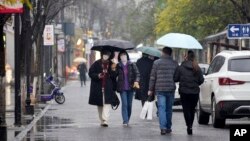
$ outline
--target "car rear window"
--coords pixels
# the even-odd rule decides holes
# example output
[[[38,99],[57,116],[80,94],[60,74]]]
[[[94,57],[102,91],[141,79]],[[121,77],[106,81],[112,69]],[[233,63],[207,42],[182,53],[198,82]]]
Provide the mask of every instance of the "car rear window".
[[[239,59],[233,59],[229,61],[229,71],[242,72],[250,72],[250,58],[241,58]]]

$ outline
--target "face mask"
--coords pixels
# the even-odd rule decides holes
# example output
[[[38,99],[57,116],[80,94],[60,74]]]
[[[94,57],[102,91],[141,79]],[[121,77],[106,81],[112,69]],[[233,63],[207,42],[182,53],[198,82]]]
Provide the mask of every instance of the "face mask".
[[[103,57],[103,60],[108,60],[109,58],[109,56],[107,55],[103,55],[102,59]]]
[[[127,62],[127,56],[126,55],[122,55],[121,58],[122,63],[123,62]]]

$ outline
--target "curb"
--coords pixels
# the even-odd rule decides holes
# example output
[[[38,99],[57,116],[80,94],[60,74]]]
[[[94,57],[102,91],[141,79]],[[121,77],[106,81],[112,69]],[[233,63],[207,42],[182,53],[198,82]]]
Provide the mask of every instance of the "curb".
[[[40,120],[41,117],[46,113],[49,108],[50,108],[51,104],[50,104],[46,105],[46,107],[41,111],[43,112],[41,112],[35,117],[34,118],[30,124],[23,129],[25,130],[23,130],[16,136],[14,141],[21,141],[27,134],[37,122],[39,120]]]

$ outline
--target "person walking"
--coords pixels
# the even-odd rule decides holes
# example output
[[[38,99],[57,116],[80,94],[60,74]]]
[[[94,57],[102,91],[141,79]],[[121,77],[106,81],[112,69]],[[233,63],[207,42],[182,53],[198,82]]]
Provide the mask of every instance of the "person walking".
[[[197,104],[199,97],[200,88],[199,87],[204,81],[203,75],[201,70],[195,59],[195,55],[193,51],[189,50],[185,60],[181,64],[176,70],[174,76],[174,80],[175,82],[179,82],[179,92],[183,109],[184,116],[187,128],[187,133],[192,136],[192,127],[194,119],[195,113],[195,108]]]
[[[142,105],[142,107],[147,100],[148,98],[148,93],[149,83],[150,75],[154,60],[156,59],[154,58],[156,57],[152,56],[146,54],[142,54],[144,55],[139,59],[137,60],[136,64],[140,74],[140,81],[139,83],[140,87],[137,91],[136,89],[135,99],[141,100]]]
[[[177,69],[178,63],[171,58],[172,53],[172,49],[168,47],[164,47],[162,51],[162,57],[154,62],[151,72],[150,78],[148,95],[152,95],[154,91],[156,92],[158,104],[159,123],[160,125],[161,135],[164,135],[172,132],[172,108],[174,100],[174,95],[176,87],[173,78],[176,67]]]
[[[136,65],[130,61],[128,53],[124,50],[118,54],[118,60],[119,62],[116,69],[117,73],[117,91],[120,93],[122,106],[122,112],[123,124],[126,128],[128,126],[132,111],[132,102],[134,93],[134,89],[140,88],[139,87],[139,83],[140,75]]]
[[[110,111],[113,95],[114,97],[115,91],[116,72],[112,69],[114,64],[113,64],[111,60],[114,57],[113,52],[105,49],[101,51],[101,59],[98,60],[92,64],[89,70],[89,75],[91,79],[90,91],[89,104],[98,106],[98,110],[99,118],[101,122],[101,126],[106,127],[108,127],[108,122],[110,114]]]
[[[85,63],[84,62],[80,64],[80,66],[79,64],[77,68],[80,74],[80,78],[81,86],[83,86],[83,82],[86,87],[86,76],[87,68]]]

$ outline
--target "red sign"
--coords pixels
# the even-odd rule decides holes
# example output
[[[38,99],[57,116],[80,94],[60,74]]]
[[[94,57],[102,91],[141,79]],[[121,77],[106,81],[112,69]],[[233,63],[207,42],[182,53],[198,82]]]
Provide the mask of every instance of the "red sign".
[[[3,13],[22,13],[23,11],[23,3],[22,5],[21,0],[16,0],[16,2],[11,4],[11,3],[5,1],[7,0],[0,0],[0,14]]]

